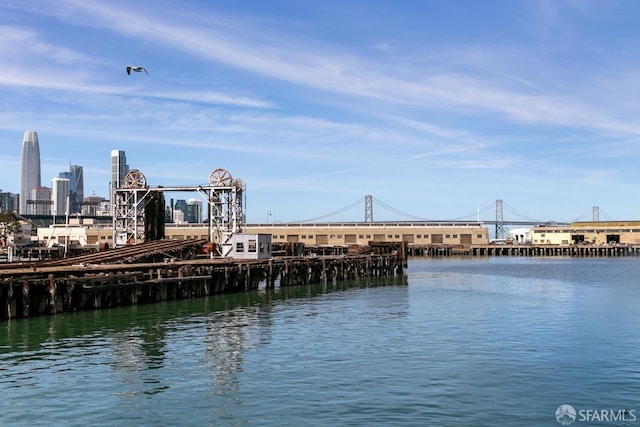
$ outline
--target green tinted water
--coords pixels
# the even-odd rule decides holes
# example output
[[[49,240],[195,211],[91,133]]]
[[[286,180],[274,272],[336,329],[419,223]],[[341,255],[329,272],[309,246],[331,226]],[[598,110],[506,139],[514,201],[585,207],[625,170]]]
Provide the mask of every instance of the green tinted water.
[[[635,408],[640,389],[640,288],[640,261],[633,259],[495,259],[463,260],[411,260],[406,276],[393,279],[280,289],[49,317],[13,320],[0,325],[0,425],[201,426],[291,426],[558,425],[554,413],[560,404],[572,404],[576,409]]]

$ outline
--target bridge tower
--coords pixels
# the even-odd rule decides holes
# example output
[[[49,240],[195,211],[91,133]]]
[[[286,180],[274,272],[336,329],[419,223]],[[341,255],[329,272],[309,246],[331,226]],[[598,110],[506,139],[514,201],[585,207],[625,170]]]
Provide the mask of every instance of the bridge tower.
[[[372,195],[365,195],[365,211],[364,222],[369,223],[373,222],[373,212]]]
[[[495,239],[501,239],[505,238],[505,234],[503,215],[503,201],[500,199],[496,201],[495,206],[496,208],[495,225]]]
[[[600,221],[600,216],[599,207],[597,206],[593,206],[592,209],[592,220],[593,222],[597,222]]]

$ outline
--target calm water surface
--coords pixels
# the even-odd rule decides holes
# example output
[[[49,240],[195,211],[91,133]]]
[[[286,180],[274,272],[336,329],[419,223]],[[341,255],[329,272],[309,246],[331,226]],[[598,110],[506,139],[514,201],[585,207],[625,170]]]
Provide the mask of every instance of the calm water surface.
[[[374,426],[559,426],[554,413],[561,404],[570,404],[577,410],[638,410],[637,420],[586,422],[577,419],[573,425],[640,425],[640,260],[629,258],[495,258],[473,259],[411,259],[405,276],[389,279],[281,289],[74,314],[7,321],[0,323],[0,425],[5,426]]]

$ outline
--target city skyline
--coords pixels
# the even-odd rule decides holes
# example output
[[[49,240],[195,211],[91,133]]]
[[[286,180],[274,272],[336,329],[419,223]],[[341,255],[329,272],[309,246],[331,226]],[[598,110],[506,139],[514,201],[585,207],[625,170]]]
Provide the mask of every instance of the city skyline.
[[[110,198],[109,155],[113,149],[125,151],[129,162],[144,174],[149,185],[178,186],[206,183],[211,172],[221,167],[246,184],[247,222],[303,221],[333,212],[371,195],[397,211],[376,210],[374,220],[405,220],[404,213],[423,219],[454,219],[502,200],[535,220],[571,221],[597,205],[609,220],[640,219],[640,208],[633,198],[640,186],[636,165],[639,155],[636,86],[639,3],[620,1],[424,2],[411,0],[401,3],[355,0],[349,3],[184,1],[179,8],[167,1],[34,0],[30,2],[7,0],[0,5],[1,56],[0,93],[5,105],[0,118],[0,137],[6,148],[0,157],[2,191],[20,193],[20,152],[17,142],[28,128],[38,132],[43,177],[55,177],[71,163],[83,166],[84,194]],[[325,219],[333,221],[361,219],[361,211],[350,211]],[[149,73],[126,73],[126,66],[143,66]]]
[[[58,216],[70,213],[81,213],[83,202],[83,166],[70,164],[68,172],[61,172],[52,178],[50,187],[40,185],[39,143],[36,131],[25,131],[23,139],[21,174],[20,179],[24,187],[29,187],[31,191],[23,190],[28,196],[19,198],[25,201],[25,205],[33,204],[32,209],[26,209],[24,215],[43,215],[50,208],[52,216]],[[166,201],[170,212],[181,209],[184,204],[184,215],[188,222],[198,223],[202,221],[202,200],[190,198],[178,199],[174,202],[173,197]],[[124,150],[111,150],[111,178],[110,189],[120,188],[125,177],[129,173],[130,169],[126,159],[126,154]],[[107,201],[110,199],[101,197]],[[16,193],[7,193],[13,195]]]
[[[27,130],[23,134],[19,181],[20,185],[20,193],[7,192],[18,196],[19,201],[16,211],[22,215],[45,214],[60,215],[64,213],[80,213],[84,201],[83,166],[69,164],[69,171],[59,172],[57,176],[52,177],[50,187],[42,185],[39,141],[37,131]]]

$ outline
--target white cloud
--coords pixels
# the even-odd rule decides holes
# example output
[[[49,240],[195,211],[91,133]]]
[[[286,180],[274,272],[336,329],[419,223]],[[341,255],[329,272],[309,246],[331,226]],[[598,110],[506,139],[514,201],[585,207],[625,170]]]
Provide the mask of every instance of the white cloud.
[[[61,17],[75,22],[86,19],[87,25],[98,25],[128,36],[139,37],[150,43],[190,52],[202,58],[275,79],[349,96],[376,99],[381,102],[399,103],[428,108],[469,109],[487,114],[502,114],[512,120],[562,126],[571,126],[627,132],[637,132],[636,128],[607,117],[607,113],[573,99],[563,99],[557,95],[536,94],[507,91],[492,81],[482,81],[458,72],[420,75],[418,70],[396,77],[393,65],[371,63],[365,58],[316,43],[311,49],[306,45],[296,45],[293,41],[274,39],[268,34],[261,33],[260,38],[251,35],[251,28],[242,29],[251,36],[239,37],[201,25],[179,21],[179,13],[170,20],[152,16],[149,11],[142,8],[123,8],[118,4],[106,4],[93,1],[60,0],[67,8]],[[75,16],[67,11],[72,8]]]
[[[527,25],[514,33],[507,24],[474,39],[449,32],[446,25],[421,26],[404,31],[368,26],[370,33],[349,28],[337,35],[302,13],[287,16],[275,5],[268,9],[247,11],[235,4],[185,1],[179,9],[173,2],[154,1],[36,0],[28,2],[9,0],[0,5],[4,25],[0,27],[0,94],[6,106],[0,117],[0,129],[8,140],[14,140],[16,155],[24,128],[38,128],[45,150],[64,150],[87,161],[86,171],[97,171],[109,161],[100,157],[114,147],[126,149],[158,181],[176,179],[175,168],[184,170],[185,179],[207,175],[214,165],[228,165],[234,174],[244,174],[257,191],[295,192],[302,209],[311,209],[314,193],[349,195],[379,191],[408,203],[430,203],[428,199],[482,197],[495,200],[502,188],[536,191],[570,179],[588,164],[596,178],[621,188],[635,172],[629,164],[637,154],[637,91],[633,43],[624,48],[628,54],[617,53],[605,43],[588,46],[589,56],[578,48],[588,26],[574,19],[565,26],[579,31],[565,34],[563,28],[573,4],[510,4],[511,17]],[[151,75],[127,76],[123,69],[133,58],[150,69]],[[84,174],[98,187],[109,171],[102,174]],[[295,5],[306,12],[308,4]],[[420,38],[403,38],[404,33]]]

